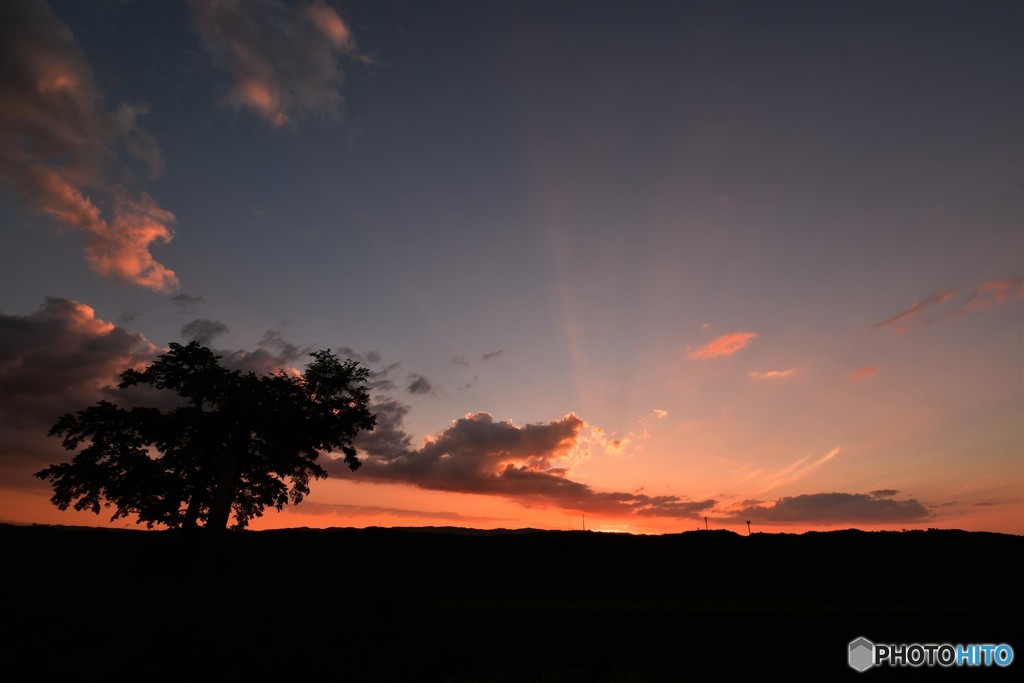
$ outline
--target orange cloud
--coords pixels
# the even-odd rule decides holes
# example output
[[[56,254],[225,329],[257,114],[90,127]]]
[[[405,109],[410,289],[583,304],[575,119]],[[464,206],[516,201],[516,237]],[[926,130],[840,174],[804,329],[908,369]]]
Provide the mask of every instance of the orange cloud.
[[[155,140],[138,127],[138,118],[147,111],[145,106],[124,104],[113,110],[106,109],[89,62],[67,26],[43,3],[20,3],[10,8],[0,29],[0,62],[6,66],[0,77],[0,178],[10,183],[30,209],[50,216],[73,230],[87,234],[86,254],[91,267],[101,274],[155,290],[168,291],[178,288],[178,281],[173,271],[156,262],[149,249],[154,242],[169,242],[173,235],[169,225],[175,218],[144,193],[134,198],[122,184],[111,182],[107,174],[117,172],[110,162],[119,161],[121,152],[144,161],[154,176],[162,169],[163,160]],[[108,202],[114,206],[113,216],[105,217],[102,209]]]
[[[106,225],[107,231],[96,235],[87,247],[88,259],[95,270],[101,274],[121,279],[159,291],[168,291],[178,288],[178,279],[173,271],[156,262],[148,248],[154,242],[169,242],[173,235],[167,224],[175,220],[174,215],[158,206],[147,194],[143,193],[137,200],[123,197],[118,200],[113,220]]]
[[[854,380],[860,380],[873,375],[878,371],[875,365],[870,364],[851,372],[850,378]]]
[[[752,371],[748,373],[750,377],[757,379],[780,379],[789,377],[795,372],[795,368],[791,368],[786,370],[759,371]]]
[[[106,335],[114,331],[116,327],[113,323],[97,318],[92,307],[73,300],[48,299],[44,308],[35,316],[39,319],[45,319],[49,317],[55,320],[62,320],[67,330],[76,334],[87,336],[101,336]]]
[[[747,346],[758,334],[750,332],[736,332],[723,335],[704,346],[688,353],[688,359],[713,359],[733,355]]]
[[[174,234],[169,226],[175,219],[173,214],[161,208],[144,192],[135,200],[116,187],[109,190],[116,196],[114,214],[111,220],[104,219],[95,204],[67,181],[55,170],[39,164],[22,172],[22,184],[41,211],[56,218],[73,229],[88,234],[85,249],[88,262],[96,273],[159,291],[171,291],[178,288],[179,282],[174,272],[156,261],[149,249],[154,242],[170,242]]]

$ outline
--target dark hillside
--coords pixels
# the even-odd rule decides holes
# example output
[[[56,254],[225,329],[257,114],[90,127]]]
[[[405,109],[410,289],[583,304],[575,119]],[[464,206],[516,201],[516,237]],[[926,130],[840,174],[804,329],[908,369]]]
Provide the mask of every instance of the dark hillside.
[[[302,679],[313,676],[348,681],[607,681],[911,679],[1008,680],[1020,672],[1020,660],[1005,669],[875,669],[859,674],[846,665],[847,643],[861,635],[879,643],[1010,643],[1021,657],[1024,593],[1020,576],[1023,537],[953,531],[739,535],[712,531],[650,537],[581,532],[457,533],[452,530],[345,529],[228,533],[218,539],[174,533],[51,527],[0,527],[5,569],[3,657],[8,666],[33,672],[33,678],[145,680],[159,673],[173,680]]]

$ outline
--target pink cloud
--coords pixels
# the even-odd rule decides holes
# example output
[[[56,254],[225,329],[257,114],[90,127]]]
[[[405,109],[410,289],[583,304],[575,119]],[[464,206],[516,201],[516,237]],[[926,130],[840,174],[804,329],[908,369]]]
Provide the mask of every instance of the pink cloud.
[[[961,309],[957,312],[956,317],[975,311],[987,309],[997,304],[1024,298],[1024,284],[1019,277],[1009,277],[1001,280],[991,281],[984,284],[975,291]]]
[[[335,10],[322,2],[317,2],[306,7],[305,11],[310,20],[334,45],[345,50],[354,50],[354,45],[349,28]]]
[[[173,291],[179,284],[173,271],[157,262],[149,249],[154,243],[171,241],[174,217],[143,192],[134,194],[108,176],[124,174],[116,168],[122,152],[145,162],[153,175],[159,173],[163,162],[156,142],[137,125],[146,110],[144,105],[122,105],[113,111],[105,108],[89,62],[68,27],[42,2],[16,4],[0,29],[0,60],[6,67],[0,77],[0,178],[13,185],[28,208],[50,216],[68,228],[86,235],[85,251],[90,265],[100,274],[159,291]],[[113,205],[113,215],[106,216],[100,206]]]
[[[190,0],[190,7],[194,26],[216,66],[234,81],[223,98],[224,105],[239,110],[252,110],[273,127],[280,127],[309,115],[334,116],[339,113],[343,100],[341,93],[344,76],[339,66],[339,55],[346,55],[358,61],[368,61],[360,55],[350,29],[337,12],[321,0],[301,6],[275,0],[248,3],[241,0]]]
[[[869,364],[852,372],[850,376],[851,380],[859,380],[864,379],[873,375],[877,372],[876,366]]]
[[[758,335],[751,332],[736,332],[723,335],[704,346],[688,353],[688,359],[713,359],[732,355],[743,349]]]
[[[254,109],[274,127],[279,127],[288,122],[288,117],[282,110],[280,93],[273,83],[254,77],[249,77],[238,82],[229,97],[235,105],[242,107],[247,106]]]
[[[750,377],[763,380],[774,379],[783,379],[791,376],[795,372],[795,368],[791,368],[786,370],[756,371],[752,371],[748,373]]]

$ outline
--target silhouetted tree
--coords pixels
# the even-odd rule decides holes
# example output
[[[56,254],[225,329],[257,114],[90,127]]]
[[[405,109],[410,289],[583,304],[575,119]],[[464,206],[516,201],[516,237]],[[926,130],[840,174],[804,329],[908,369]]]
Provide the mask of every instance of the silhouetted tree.
[[[748,537],[751,533],[750,526],[751,523],[749,519],[748,521],[747,519],[746,524],[748,528]]]
[[[373,429],[376,417],[368,410],[368,370],[351,360],[341,362],[329,351],[316,351],[302,374],[294,376],[280,370],[275,374],[258,375],[224,368],[212,351],[194,341],[186,346],[174,344],[143,371],[130,369],[121,374],[120,389],[141,385],[178,394],[177,407],[168,410],[155,407],[122,408],[108,401],[62,416],[50,431],[71,452],[86,444],[69,463],[52,465],[34,475],[53,484],[52,502],[60,509],[91,510],[98,514],[101,507],[115,506],[114,519],[136,513],[139,522],[152,526],[225,528],[233,511],[236,528],[243,528],[269,505],[281,510],[288,502],[298,504],[309,491],[309,479],[326,477],[326,471],[316,462],[321,451],[340,450],[352,471],[361,464],[351,442],[360,431]]]

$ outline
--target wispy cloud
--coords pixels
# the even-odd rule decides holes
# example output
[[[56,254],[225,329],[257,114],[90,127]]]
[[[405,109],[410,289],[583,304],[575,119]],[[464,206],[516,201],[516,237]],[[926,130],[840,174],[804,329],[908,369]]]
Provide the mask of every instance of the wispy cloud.
[[[189,341],[194,341],[204,346],[209,346],[215,338],[229,332],[229,328],[222,322],[218,320],[200,319],[196,319],[183,326],[180,334]]]
[[[754,371],[748,373],[750,377],[761,380],[782,379],[789,377],[795,372],[795,368],[791,368],[786,370]]]
[[[805,477],[841,453],[841,447],[837,446],[816,459],[812,453],[798,459],[789,465],[764,477],[765,484],[761,491],[763,493],[779,486],[792,483]]]
[[[181,313],[194,313],[205,303],[205,299],[201,296],[186,294],[188,293],[180,292],[169,297],[169,299],[176,309]]]
[[[993,478],[993,474],[985,474],[985,475],[962,483],[959,487],[960,492],[964,492],[978,489],[980,485],[984,486],[990,484]]]
[[[258,343],[260,347],[272,349],[276,351],[276,356],[289,363],[294,362],[306,356],[313,351],[313,348],[308,346],[300,346],[286,339],[284,335],[284,328],[288,323],[283,322],[276,328],[268,330],[263,334]]]
[[[115,109],[107,109],[88,60],[68,26],[56,16],[45,2],[6,1],[0,10],[0,114],[0,178],[13,185],[28,207],[85,236],[85,255],[94,272],[157,291],[173,291],[180,285],[174,272],[156,261],[150,250],[153,244],[171,242],[175,217],[144,192],[130,190],[127,185],[134,176],[127,163],[127,156],[142,162],[150,175],[159,175],[164,164],[155,140],[138,125],[147,108],[143,105],[124,104]]]
[[[482,356],[482,361],[487,362],[492,360],[500,356],[505,352],[502,348],[497,350],[485,353]]]
[[[870,364],[853,371],[850,375],[850,379],[855,380],[863,380],[877,373],[876,365]]]
[[[957,290],[947,290],[916,303],[911,307],[872,326],[873,330],[890,327],[897,333],[904,333],[913,325],[926,326],[945,321],[955,320],[975,312],[985,310],[1001,304],[1024,299],[1024,282],[1017,275],[1005,278],[986,282],[973,291],[963,303],[958,306],[951,304],[944,306],[955,298]],[[926,319],[920,314],[929,309],[945,309],[934,311],[938,314]]]
[[[948,318],[958,318],[973,312],[984,310],[999,304],[1024,298],[1024,282],[1018,277],[1010,277],[1005,279],[986,282],[973,292],[966,302],[956,311],[946,316],[941,316],[927,322],[931,323]]]
[[[189,0],[193,22],[215,65],[231,77],[232,83],[222,102],[230,108],[252,110],[273,127],[279,127],[310,115],[333,117],[339,114],[343,100],[341,93],[344,76],[338,60],[342,55],[364,62],[349,27],[334,9],[321,0],[297,5],[274,0]]]
[[[688,352],[688,359],[713,359],[733,355],[747,346],[759,334],[750,332],[735,332],[722,335],[704,346]]]
[[[875,330],[890,326],[895,326],[896,332],[905,331],[906,325],[916,316],[925,310],[936,305],[941,304],[950,300],[955,296],[957,290],[947,290],[942,292],[935,294],[921,301],[915,303],[908,308],[886,319],[872,325],[872,329]]]
[[[337,348],[337,352],[341,357],[353,360],[365,364],[377,364],[381,363],[382,359],[380,352],[374,350],[359,352],[347,346]]]
[[[409,373],[408,378],[409,382],[406,388],[407,392],[414,395],[421,395],[431,393],[433,389],[431,382],[425,377],[416,373]]]
[[[667,410],[659,409],[655,408],[653,411],[658,419],[665,418],[669,414]]]
[[[916,499],[898,500],[888,497],[859,493],[853,494],[832,492],[800,495],[780,498],[770,504],[753,504],[742,508],[731,515],[734,520],[752,519],[763,522],[784,523],[880,523],[924,521],[930,517],[927,509]]]
[[[455,355],[450,359],[450,363],[454,365],[458,365],[464,367],[468,369],[470,365],[463,355]]]

